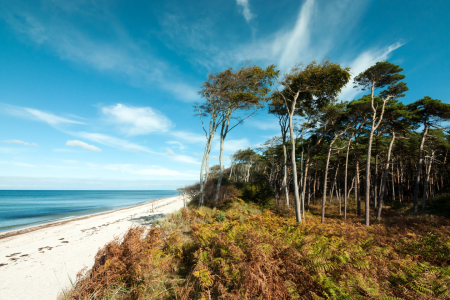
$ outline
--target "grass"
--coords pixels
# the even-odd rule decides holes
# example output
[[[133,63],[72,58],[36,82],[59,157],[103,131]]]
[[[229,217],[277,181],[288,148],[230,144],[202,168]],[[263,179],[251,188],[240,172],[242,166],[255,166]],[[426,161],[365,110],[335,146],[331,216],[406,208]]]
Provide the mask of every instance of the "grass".
[[[184,209],[159,222],[158,227],[147,230],[143,227],[131,228],[122,241],[114,240],[97,253],[94,267],[87,276],[80,277],[72,290],[63,299],[450,299],[450,221],[444,217],[427,214],[413,216],[406,208],[386,207],[385,218],[380,221],[373,220],[373,225],[368,228],[362,225],[362,219],[351,213],[346,221],[339,215],[337,205],[328,205],[326,224],[320,224],[320,205],[312,205],[303,224],[296,223],[289,209],[283,216],[236,198],[215,211],[205,207]],[[350,212],[355,209],[351,203]]]

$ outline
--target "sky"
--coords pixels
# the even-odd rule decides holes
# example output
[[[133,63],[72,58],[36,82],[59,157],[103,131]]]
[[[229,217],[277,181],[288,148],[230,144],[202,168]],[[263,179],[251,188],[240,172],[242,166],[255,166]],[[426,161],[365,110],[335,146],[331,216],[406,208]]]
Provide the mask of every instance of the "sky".
[[[403,67],[409,89],[402,101],[407,104],[427,96],[449,103],[450,85],[448,81],[450,66],[450,2],[446,0],[425,1],[315,0],[292,1],[234,0],[196,1],[39,0],[0,0],[0,189],[174,189],[194,182],[198,179],[205,138],[199,118],[194,113],[193,104],[204,100],[197,93],[208,74],[242,66],[247,62],[265,67],[274,63],[282,74],[297,63],[307,63],[327,58],[351,69],[352,76],[358,74],[377,62],[387,60]],[[278,121],[264,109],[231,131],[225,142],[225,165],[229,165],[229,155],[240,149],[257,146],[279,133]],[[342,100],[355,100],[363,95],[349,83],[338,97]],[[213,145],[211,165],[217,164],[219,148],[216,140]]]

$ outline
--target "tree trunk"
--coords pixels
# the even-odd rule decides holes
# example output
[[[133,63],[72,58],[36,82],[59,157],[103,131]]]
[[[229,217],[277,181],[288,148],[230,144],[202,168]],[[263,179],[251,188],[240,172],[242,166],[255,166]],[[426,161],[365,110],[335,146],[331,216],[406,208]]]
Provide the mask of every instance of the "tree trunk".
[[[300,208],[301,204],[300,203],[300,199],[298,189],[298,182],[297,175],[296,160],[295,149],[296,151],[295,138],[293,128],[293,115],[295,107],[295,103],[294,102],[291,111],[289,115],[289,127],[290,131],[291,147],[291,159],[293,178],[293,184],[295,200],[295,205],[296,221],[300,223],[302,223],[302,218]]]
[[[377,115],[377,109],[374,105],[374,98],[375,82],[372,82],[371,93],[371,102],[373,114],[372,118],[372,122],[369,136],[367,153],[366,166],[366,176],[365,181],[366,179],[365,192],[365,225],[368,226],[370,225],[370,179],[371,171],[370,173],[371,159],[371,152],[372,148],[373,136],[375,131],[381,123],[383,117],[385,105],[386,102],[389,98],[384,99],[382,109],[379,116],[378,121],[376,121]]]
[[[206,176],[204,176],[205,165],[207,169],[208,167],[209,153],[210,153],[211,145],[214,135],[210,135],[207,139],[207,142],[205,146],[205,150],[202,161],[200,175],[200,190],[199,197],[200,195],[199,202],[199,206],[203,206],[204,202],[204,187],[208,178],[208,169],[206,172]]]
[[[214,201],[214,210],[217,206],[217,205],[219,197],[221,185],[221,180],[222,182],[224,168],[223,163],[223,151],[224,141],[228,131],[228,128],[231,116],[231,113],[229,113],[224,121],[223,121],[221,130],[220,139],[220,151],[219,158],[220,170],[218,179],[216,187],[216,193]]]
[[[284,155],[283,172],[283,187],[285,195],[286,205],[289,206],[289,193],[287,183],[287,154],[285,142],[286,137],[284,135],[283,140],[283,151]]]
[[[426,193],[431,170],[432,162],[434,158],[435,151],[433,150],[432,149],[432,154],[430,158],[429,157],[428,167],[427,165],[425,180],[424,185],[424,189],[422,201],[422,210],[425,210],[426,198]]]
[[[419,153],[418,156],[416,173],[415,180],[414,198],[414,202],[413,207],[414,213],[418,213],[418,199],[420,180],[420,173],[423,159],[422,156],[423,149],[426,137],[428,133],[428,125],[425,121],[424,128],[424,129],[419,149]]]
[[[361,214],[361,210],[360,191],[360,177],[359,172],[360,174],[359,161],[358,141],[358,139],[355,139],[355,149],[356,169],[356,177],[355,194],[355,198],[357,206],[357,216],[360,216]]]
[[[365,225],[368,226],[370,225],[370,178],[371,156],[371,152],[373,137],[375,129],[375,113],[373,118],[371,130],[369,136],[367,154],[366,164],[365,193]]]
[[[395,184],[394,167],[394,162],[392,162],[391,172],[392,184],[392,202],[396,201],[395,200]]]
[[[324,223],[325,217],[326,194],[327,192],[327,180],[329,165],[330,158],[332,149],[332,145],[333,145],[337,138],[344,134],[348,128],[348,126],[346,130],[339,134],[336,134],[331,142],[329,147],[326,165],[325,172],[323,187],[322,206],[321,223]]]
[[[322,203],[321,222],[322,223],[324,223],[325,217],[325,212],[326,198],[327,184],[327,180],[329,165],[330,158],[332,149],[332,145],[334,144],[335,139],[333,139],[333,140],[330,144],[327,157],[325,172],[324,179],[323,188]]]
[[[345,167],[344,186],[344,219],[346,219],[347,215],[347,206],[348,196],[347,192],[348,178],[348,167],[349,153],[352,137],[353,139],[353,133],[352,135],[349,139],[347,149]]]
[[[386,183],[389,168],[391,153],[392,149],[395,139],[395,132],[392,132],[392,137],[389,146],[387,156],[386,163],[384,171],[380,188],[380,192],[378,202],[377,219],[381,219],[381,214],[383,203],[384,194]]]

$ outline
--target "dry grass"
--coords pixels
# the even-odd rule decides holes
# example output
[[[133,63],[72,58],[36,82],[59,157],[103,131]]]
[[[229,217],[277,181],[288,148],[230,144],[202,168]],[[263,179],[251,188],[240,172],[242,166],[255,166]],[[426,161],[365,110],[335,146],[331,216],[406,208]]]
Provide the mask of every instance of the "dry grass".
[[[67,298],[72,299],[450,299],[450,221],[444,217],[400,215],[394,210],[387,209],[387,219],[375,222],[369,229],[362,225],[360,218],[351,214],[345,222],[335,206],[327,207],[327,223],[321,224],[317,212],[320,206],[312,206],[304,224],[296,224],[294,217],[282,217],[268,210],[262,211],[256,206],[235,199],[222,204],[221,210],[214,211],[207,208],[184,210],[171,216],[148,232],[143,228],[131,228],[123,241],[113,241],[97,254],[95,265],[89,275],[80,279]]]

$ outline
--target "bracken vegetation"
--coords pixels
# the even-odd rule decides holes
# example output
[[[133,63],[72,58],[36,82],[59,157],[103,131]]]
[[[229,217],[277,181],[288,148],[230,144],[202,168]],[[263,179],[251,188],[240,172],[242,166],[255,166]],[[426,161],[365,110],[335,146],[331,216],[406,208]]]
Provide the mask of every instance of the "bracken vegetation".
[[[223,203],[220,210],[212,210],[206,207],[185,209],[169,217],[150,230],[143,227],[131,228],[122,241],[116,240],[105,246],[97,255],[94,267],[85,277],[80,277],[75,287],[62,298],[71,299],[450,299],[450,221],[442,217],[425,214],[417,216],[397,209],[386,208],[389,217],[368,227],[364,226],[361,218],[351,215],[345,222],[339,214],[338,207],[331,205],[327,224],[322,224],[320,218],[320,207],[313,204],[302,225],[297,222],[291,209],[284,212],[291,217],[282,217],[270,209],[263,209],[258,205],[234,197]]]
[[[450,130],[442,125],[450,119],[450,105],[428,96],[406,106],[398,100],[408,90],[400,66],[387,62],[379,62],[354,78],[355,87],[371,92],[358,100],[336,103],[337,95],[350,79],[350,70],[330,61],[295,66],[277,82],[281,90],[271,91],[279,74],[273,65],[265,69],[247,65],[237,70],[230,69],[209,75],[200,92],[206,102],[194,106],[203,126],[206,142],[198,184],[178,190],[191,201],[188,207],[149,228],[140,227],[130,229],[123,239],[112,241],[97,253],[94,267],[86,273],[81,272],[74,288],[63,295],[62,299],[423,299],[450,299],[450,219],[449,170]],[[223,146],[227,134],[270,101],[269,112],[278,118],[282,137],[273,137],[258,148],[241,149],[231,156],[230,168],[224,167]],[[212,142],[217,130],[220,130],[219,165],[208,167]],[[294,117],[304,118],[295,125]]]

